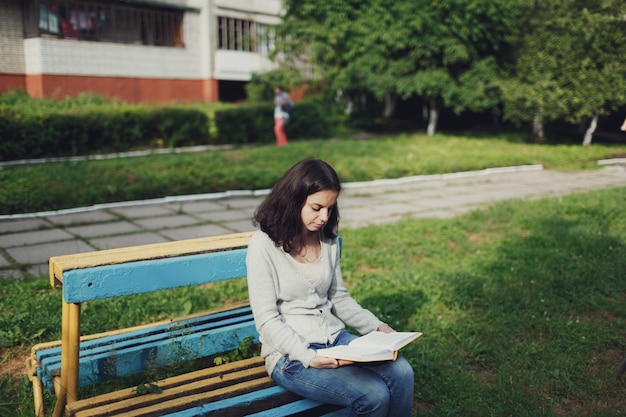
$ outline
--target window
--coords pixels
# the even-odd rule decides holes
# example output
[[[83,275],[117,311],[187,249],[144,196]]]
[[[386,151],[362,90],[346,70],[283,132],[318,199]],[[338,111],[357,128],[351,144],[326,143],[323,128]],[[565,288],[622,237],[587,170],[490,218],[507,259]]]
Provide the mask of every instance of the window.
[[[183,47],[182,26],[184,12],[178,9],[144,5],[132,5],[116,0],[89,1],[85,0],[25,0],[23,4],[25,37],[52,37],[64,39],[84,40],[162,46]]]
[[[274,43],[274,27],[248,20],[226,17],[218,17],[218,49],[251,52],[255,52],[260,54],[266,56],[273,47]]]

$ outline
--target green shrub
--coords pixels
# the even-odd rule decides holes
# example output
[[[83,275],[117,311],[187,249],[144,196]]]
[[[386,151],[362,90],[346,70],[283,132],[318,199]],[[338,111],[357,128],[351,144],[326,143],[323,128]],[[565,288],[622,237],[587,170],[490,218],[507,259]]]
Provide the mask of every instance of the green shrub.
[[[84,97],[71,104],[62,103],[57,106],[45,106],[41,103],[29,110],[19,102],[19,98],[13,98],[14,106],[0,105],[0,156],[0,160],[82,155],[102,151],[126,151],[134,148],[158,145],[170,147],[204,144],[209,142],[209,120],[207,114],[197,109],[156,106],[137,106],[101,103],[94,99]],[[76,106],[75,103],[83,103],[84,107]]]
[[[333,133],[326,114],[321,109],[319,105],[310,102],[297,103],[291,114],[286,128],[288,137],[296,139],[326,138],[330,137]]]
[[[268,132],[272,135],[273,130],[272,111],[271,107],[260,105],[248,105],[231,109],[219,110],[215,112],[215,121],[218,133],[218,142],[223,143],[239,144],[267,142]]]
[[[269,102],[242,106],[236,108],[216,111],[215,118],[218,134],[219,143],[243,144],[248,143],[270,143],[274,141],[273,124],[273,104]],[[331,136],[331,129],[326,117],[317,104],[310,102],[296,103],[286,126],[286,132],[289,139],[325,138]]]

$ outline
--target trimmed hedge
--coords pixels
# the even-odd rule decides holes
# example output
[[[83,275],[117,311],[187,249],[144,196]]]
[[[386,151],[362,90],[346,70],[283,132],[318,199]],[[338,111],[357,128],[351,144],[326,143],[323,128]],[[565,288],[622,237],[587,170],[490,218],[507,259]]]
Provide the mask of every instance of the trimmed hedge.
[[[246,105],[236,108],[215,111],[215,121],[217,128],[219,142],[224,143],[237,144],[260,143],[272,143],[275,139],[273,129],[273,103],[261,103],[263,104]],[[327,118],[320,109],[319,105],[308,102],[296,103],[294,110],[290,115],[289,121],[286,126],[286,132],[289,139],[328,138],[332,132]]]
[[[249,104],[216,111],[212,121],[208,111],[204,107],[131,105],[87,95],[58,102],[50,100],[32,100],[26,94],[9,93],[0,95],[0,161],[23,159],[84,155],[107,152],[121,152],[140,148],[189,146],[211,143],[233,144],[274,143],[272,103]],[[325,138],[331,136],[331,129],[326,115],[321,111],[322,107],[312,102],[297,103],[285,128],[289,139]],[[214,120],[214,132],[209,133]]]
[[[209,120],[207,115],[199,110],[170,107],[144,106],[89,106],[84,109],[75,108],[69,109],[41,108],[26,112],[22,106],[18,109],[7,105],[0,105],[0,160],[82,155],[96,152],[109,151],[117,152],[156,145],[171,147],[204,144],[209,142]]]

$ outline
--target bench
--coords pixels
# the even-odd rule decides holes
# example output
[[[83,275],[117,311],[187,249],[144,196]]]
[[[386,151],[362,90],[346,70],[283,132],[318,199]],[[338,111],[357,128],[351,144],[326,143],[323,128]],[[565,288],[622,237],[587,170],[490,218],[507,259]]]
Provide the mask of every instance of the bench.
[[[136,386],[80,399],[79,388],[105,381],[144,372],[151,368],[207,358],[238,348],[245,340],[251,339],[258,344],[258,336],[249,306],[245,303],[141,326],[90,335],[80,336],[81,302],[138,294],[186,286],[208,284],[246,276],[245,256],[251,232],[228,235],[98,251],[49,258],[51,286],[62,287],[62,337],[60,341],[42,343],[33,347],[27,365],[27,372],[33,386],[35,412],[38,417],[44,417],[44,390],[54,392],[57,398],[52,416],[138,416],[142,415],[187,417],[196,416],[286,416],[290,415],[339,417],[347,415],[346,409],[302,398],[275,385],[265,372],[263,359],[257,357],[202,368],[154,382],[161,391],[138,395]]]

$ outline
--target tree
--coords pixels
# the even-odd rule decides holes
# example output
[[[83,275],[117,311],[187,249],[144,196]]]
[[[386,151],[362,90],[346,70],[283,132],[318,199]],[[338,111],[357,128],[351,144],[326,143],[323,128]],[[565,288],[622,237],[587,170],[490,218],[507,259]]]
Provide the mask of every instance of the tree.
[[[466,110],[480,111],[495,105],[498,99],[495,87],[499,66],[497,55],[505,50],[525,2],[505,0],[450,0],[442,3],[425,0],[397,0],[393,2],[382,0],[329,0],[322,2],[311,0],[285,0],[285,22],[281,29],[283,41],[278,46],[282,55],[308,59],[313,68],[313,74],[328,83],[330,87],[352,97],[366,95],[369,91],[379,100],[396,94],[404,98],[417,95],[427,102],[430,111],[428,133],[434,135],[438,112],[443,105],[459,113]]]
[[[586,120],[592,120],[583,144],[589,144],[599,116],[606,114],[626,103],[626,67],[623,60],[626,55],[626,24],[617,0],[542,0],[533,5],[535,12],[527,23],[528,31],[520,37],[515,56],[506,78],[500,85],[503,92],[504,118],[520,123],[532,121],[534,138],[540,141],[544,140],[543,126],[547,121],[564,120],[573,123],[580,123]]]
[[[399,92],[404,97],[415,94],[427,100],[430,113],[429,123],[427,131],[429,135],[434,134],[437,116],[441,106],[452,109],[457,114],[467,110],[482,111],[495,106],[499,100],[496,86],[499,70],[498,54],[506,55],[507,46],[510,41],[509,34],[515,32],[515,28],[525,3],[499,0],[487,1],[457,0],[442,2],[407,2],[415,8],[408,23],[412,29],[409,57],[414,69],[402,75],[398,83]]]

